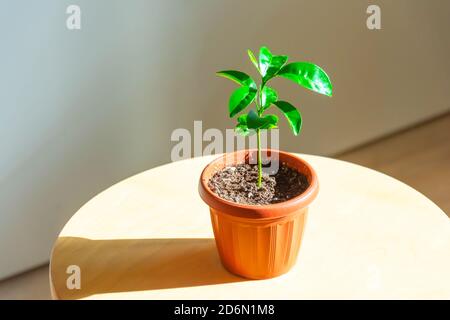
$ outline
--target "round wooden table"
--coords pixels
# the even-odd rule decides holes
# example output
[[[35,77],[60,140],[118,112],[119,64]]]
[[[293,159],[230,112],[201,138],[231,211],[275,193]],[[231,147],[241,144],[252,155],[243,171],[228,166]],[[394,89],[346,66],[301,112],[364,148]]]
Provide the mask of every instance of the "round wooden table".
[[[450,298],[450,219],[439,208],[423,195],[401,182],[378,172],[347,162],[316,156],[300,155],[317,169],[321,189],[316,200],[311,206],[304,237],[296,265],[288,274],[268,280],[248,280],[232,275],[222,267],[215,246],[208,208],[198,196],[197,185],[201,170],[214,156],[184,160],[152,169],[122,181],[96,196],[79,210],[69,221],[59,235],[51,256],[50,279],[53,297],[57,299],[314,299],[381,299]],[[80,283],[80,289],[74,288],[74,283]]]

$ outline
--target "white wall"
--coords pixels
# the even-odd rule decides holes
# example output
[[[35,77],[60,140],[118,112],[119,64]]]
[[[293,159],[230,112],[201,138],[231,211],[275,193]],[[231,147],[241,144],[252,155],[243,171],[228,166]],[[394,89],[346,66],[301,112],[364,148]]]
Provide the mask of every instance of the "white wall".
[[[306,91],[285,80],[275,80],[273,85],[283,98],[296,104],[302,111],[305,123],[302,135],[294,139],[285,125],[281,126],[282,148],[292,151],[322,154],[332,154],[449,110],[450,84],[449,1],[366,1],[356,0],[338,1],[190,0],[113,1],[101,0],[55,0],[35,1],[1,0],[0,17],[0,278],[46,262],[54,239],[65,222],[81,205],[101,190],[130,175],[169,161],[171,148],[170,133],[177,127],[193,128],[193,120],[204,120],[204,127],[231,128],[235,122],[227,118],[227,101],[234,84],[215,77],[214,70],[232,68],[253,72],[245,51],[266,44],[276,53],[287,53],[294,60],[309,60],[321,65],[330,75],[334,84],[334,97],[330,99]],[[79,4],[82,10],[82,31],[68,31],[65,27],[65,9],[70,4]],[[365,24],[368,3],[378,3],[382,10],[382,31],[369,31]]]

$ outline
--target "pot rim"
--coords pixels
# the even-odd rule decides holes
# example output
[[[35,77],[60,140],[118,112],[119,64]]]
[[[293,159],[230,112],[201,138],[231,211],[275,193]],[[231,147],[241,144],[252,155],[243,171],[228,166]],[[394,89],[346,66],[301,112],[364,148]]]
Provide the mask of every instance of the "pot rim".
[[[262,149],[261,152],[278,153],[280,162],[285,162],[282,158],[291,160],[306,170],[299,171],[307,176],[310,184],[304,192],[288,200],[279,203],[264,205],[255,205],[241,204],[220,198],[208,187],[208,182],[211,174],[207,175],[210,172],[215,172],[214,167],[223,161],[225,157],[233,156],[239,159],[238,155],[248,155],[258,151],[255,149],[247,149],[224,154],[210,162],[202,171],[199,181],[199,194],[203,201],[213,208],[224,214],[236,217],[251,219],[268,219],[281,218],[295,213],[300,209],[307,207],[316,197],[319,189],[319,185],[317,175],[315,171],[309,163],[297,156],[287,152],[271,149]]]

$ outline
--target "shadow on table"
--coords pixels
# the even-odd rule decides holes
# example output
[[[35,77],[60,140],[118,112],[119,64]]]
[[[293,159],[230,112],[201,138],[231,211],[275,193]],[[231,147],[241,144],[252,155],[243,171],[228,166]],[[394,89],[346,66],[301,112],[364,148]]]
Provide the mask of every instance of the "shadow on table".
[[[213,238],[153,239],[94,240],[74,237],[62,237],[57,240],[52,256],[51,271],[55,297],[63,299],[74,299],[86,297],[95,294],[149,290],[198,286],[234,282],[245,281],[245,279],[232,275],[221,264]],[[69,265],[76,265],[80,267],[81,275],[81,289],[67,289],[67,279],[72,275],[66,272]]]

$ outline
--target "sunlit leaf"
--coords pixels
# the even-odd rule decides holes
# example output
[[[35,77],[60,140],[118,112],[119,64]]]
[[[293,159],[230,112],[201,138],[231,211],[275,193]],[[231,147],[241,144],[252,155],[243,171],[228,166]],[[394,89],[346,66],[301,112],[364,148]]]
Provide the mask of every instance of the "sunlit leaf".
[[[261,47],[259,57],[259,66],[260,72],[263,77],[263,82],[266,82],[275,76],[280,70],[284,66],[288,59],[288,57],[284,55],[274,56],[267,47]]]
[[[261,103],[263,110],[265,110],[271,106],[271,104],[277,101],[278,97],[277,92],[273,89],[267,86],[265,86],[261,92]]]
[[[316,65],[308,62],[296,62],[285,65],[278,73],[278,75],[287,78],[304,87],[311,90],[328,96],[332,96],[332,85],[330,80],[328,76],[323,69]]]
[[[284,66],[288,59],[288,56],[282,55],[278,56],[273,56],[265,75],[263,78],[263,81],[266,82],[272,78],[277,75],[277,74],[283,66]]]
[[[263,47],[260,48],[259,59],[259,68],[260,72],[263,77],[265,76],[268,69],[271,61],[272,59],[272,55],[269,49],[268,48],[263,46]]]
[[[220,71],[216,73],[219,76],[224,77],[233,81],[243,86],[248,86],[248,87],[256,89],[257,87],[255,82],[250,76],[243,72],[234,70],[223,70],[225,71]]]
[[[287,119],[294,134],[294,135],[298,135],[301,129],[302,124],[302,120],[300,112],[291,104],[289,102],[283,101],[275,101],[274,104],[280,109]]]
[[[259,67],[258,62],[252,51],[250,49],[248,50],[247,51],[248,55],[251,61],[258,71],[259,73],[260,71]]]
[[[229,104],[229,111],[230,117],[233,117],[244,109],[250,104],[252,103],[256,96],[257,90],[253,88],[246,86],[242,86],[234,91],[230,97]]]

